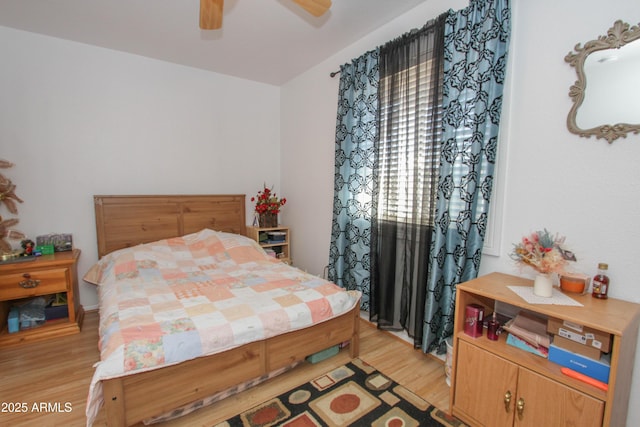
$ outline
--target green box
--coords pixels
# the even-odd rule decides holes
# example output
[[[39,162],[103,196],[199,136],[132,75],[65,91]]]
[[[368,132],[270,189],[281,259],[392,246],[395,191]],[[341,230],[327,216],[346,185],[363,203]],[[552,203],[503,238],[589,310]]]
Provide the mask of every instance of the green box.
[[[54,245],[43,245],[39,246],[36,246],[36,251],[38,251],[43,255],[49,255],[54,254],[55,248],[54,250]]]
[[[306,358],[306,360],[313,364],[317,363],[334,356],[339,353],[339,347],[340,346],[336,345],[311,355]]]

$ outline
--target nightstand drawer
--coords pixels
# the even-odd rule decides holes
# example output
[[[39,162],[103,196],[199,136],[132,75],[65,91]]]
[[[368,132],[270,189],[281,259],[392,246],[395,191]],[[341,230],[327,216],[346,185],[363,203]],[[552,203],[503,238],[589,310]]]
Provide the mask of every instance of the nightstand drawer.
[[[67,291],[67,286],[69,282],[69,270],[66,268],[28,271],[20,273],[4,275],[0,276],[0,300],[8,300]]]

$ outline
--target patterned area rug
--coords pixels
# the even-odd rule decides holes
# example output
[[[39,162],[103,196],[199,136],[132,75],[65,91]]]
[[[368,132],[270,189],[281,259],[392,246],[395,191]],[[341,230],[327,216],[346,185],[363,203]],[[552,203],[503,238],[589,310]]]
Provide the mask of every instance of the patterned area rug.
[[[291,427],[344,426],[403,427],[425,426],[430,427],[461,427],[465,425],[458,420],[452,418],[380,373],[359,359],[355,359],[351,362],[260,405],[217,425],[216,427],[258,427],[281,426]]]

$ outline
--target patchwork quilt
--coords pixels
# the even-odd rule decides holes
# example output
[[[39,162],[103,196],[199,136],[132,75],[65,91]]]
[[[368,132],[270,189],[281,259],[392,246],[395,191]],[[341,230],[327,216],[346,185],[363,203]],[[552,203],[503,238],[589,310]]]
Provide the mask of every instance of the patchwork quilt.
[[[97,285],[100,301],[100,341],[101,361],[96,364],[87,402],[87,424],[91,425],[102,403],[101,380],[142,372],[231,349],[242,345],[313,325],[340,315],[354,308],[361,295],[356,291],[346,291],[336,285],[283,263],[267,255],[255,241],[241,235],[204,230],[186,236],[158,241],[116,251],[102,258],[85,276],[85,280]]]

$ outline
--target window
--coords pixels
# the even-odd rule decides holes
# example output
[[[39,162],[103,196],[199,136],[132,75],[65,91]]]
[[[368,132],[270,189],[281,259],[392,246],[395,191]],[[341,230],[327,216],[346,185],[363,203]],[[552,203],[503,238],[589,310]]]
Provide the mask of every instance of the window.
[[[378,216],[382,220],[422,225],[433,225],[433,204],[437,188],[441,133],[442,107],[442,93],[440,86],[441,78],[432,74],[443,73],[439,62],[433,59],[426,59],[406,69],[385,77],[381,76],[380,87],[380,135],[378,159]]]

